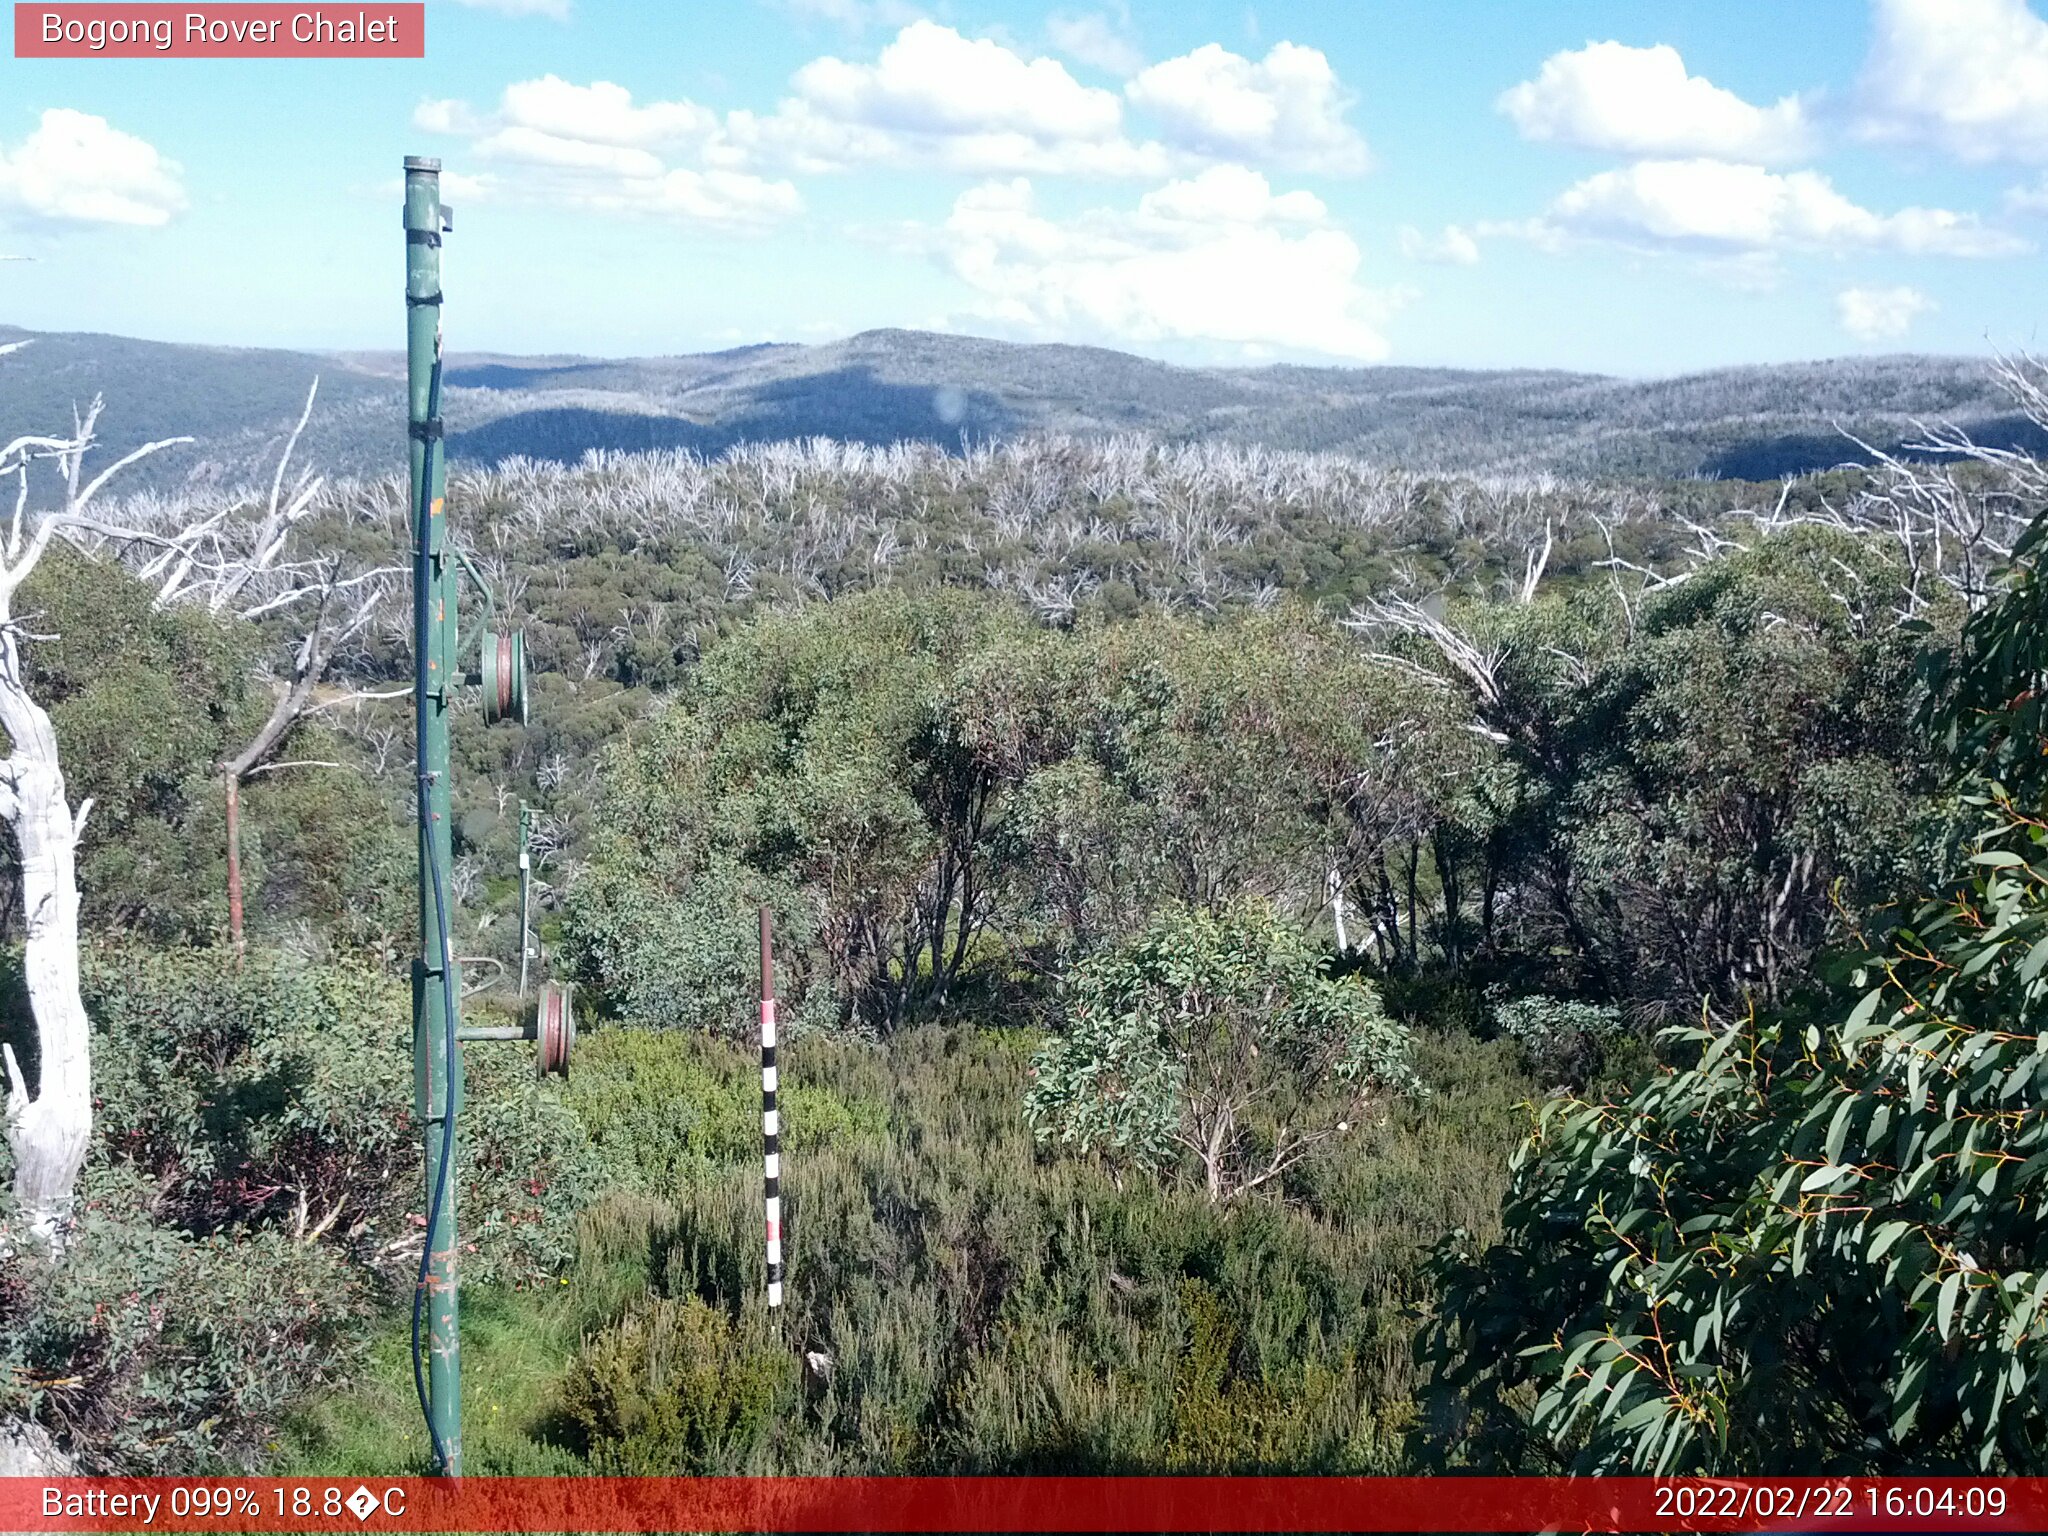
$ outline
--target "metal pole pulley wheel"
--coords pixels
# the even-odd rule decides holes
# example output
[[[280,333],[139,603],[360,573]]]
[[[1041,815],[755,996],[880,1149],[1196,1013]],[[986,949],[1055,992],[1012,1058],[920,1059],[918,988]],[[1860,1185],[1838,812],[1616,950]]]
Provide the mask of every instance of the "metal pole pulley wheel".
[[[570,983],[550,981],[543,984],[536,1000],[535,1030],[537,1075],[541,1077],[552,1075],[567,1076],[576,1035]]]
[[[523,633],[516,629],[487,629],[482,632],[480,664],[484,717],[487,725],[510,721],[524,725],[528,719],[526,673]]]

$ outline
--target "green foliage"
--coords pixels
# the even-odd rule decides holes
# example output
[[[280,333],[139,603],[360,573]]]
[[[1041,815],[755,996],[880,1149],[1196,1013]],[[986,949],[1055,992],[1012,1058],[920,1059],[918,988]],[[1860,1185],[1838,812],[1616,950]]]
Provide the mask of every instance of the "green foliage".
[[[251,676],[263,639],[255,626],[231,627],[195,606],[155,607],[151,589],[110,562],[88,558],[60,539],[47,553],[23,589],[41,638],[25,647],[28,688],[51,715],[72,802],[91,801],[77,866],[86,923],[162,941],[204,940],[227,925],[225,796],[217,765],[251,738],[273,702]],[[266,775],[244,786],[241,825],[245,903],[251,932],[274,935],[319,924],[323,937],[348,946],[386,949],[411,918],[400,867],[411,851],[385,798],[355,770],[356,750],[335,732],[307,725],[291,738],[297,759],[342,764]],[[0,840],[0,922],[17,933],[21,922],[12,840]]]
[[[800,1401],[781,1397],[758,1436],[740,1435],[707,1461],[692,1461],[685,1432],[654,1431],[659,1454],[607,1464],[803,1473],[1238,1470],[1393,1471],[1413,1389],[1407,1310],[1422,1301],[1421,1246],[1448,1222],[1490,1223],[1500,1177],[1495,1148],[1517,1122],[1515,1101],[1528,1091],[1502,1046],[1423,1037],[1416,1063],[1439,1092],[1420,1102],[1392,1101],[1329,1157],[1305,1165],[1297,1201],[1212,1204],[1203,1192],[1114,1179],[1087,1161],[1041,1158],[1017,1110],[1033,1051],[1031,1037],[917,1027],[879,1049],[820,1037],[788,1055],[784,1079],[848,1104],[879,1104],[892,1134],[832,1137],[784,1159],[787,1296],[776,1348],[829,1358],[829,1373],[806,1372]],[[603,1203],[586,1220],[583,1259],[642,1274],[671,1315],[658,1325],[621,1299],[631,1333],[613,1345],[594,1334],[590,1358],[619,1371],[603,1400],[643,1403],[642,1425],[752,1422],[722,1417],[708,1367],[676,1367],[693,1385],[672,1409],[644,1387],[647,1330],[672,1328],[678,1355],[715,1348],[737,1378],[752,1381],[763,1316],[757,1147],[749,1146],[661,1193]],[[744,1074],[748,1054],[716,1041],[649,1035],[650,1042],[729,1063],[717,1076]],[[606,1431],[591,1453],[636,1458],[630,1435]]]
[[[1979,823],[1967,863],[1884,942],[1839,963],[1830,988],[1785,1010],[1671,1036],[1696,1064],[1662,1073],[1623,1102],[1558,1101],[1518,1157],[1500,1245],[1451,1242],[1438,1257],[1446,1313],[1428,1348],[1475,1457],[1583,1470],[1853,1472],[2033,1470],[2048,1452],[2039,1385],[2048,1366],[2038,1210],[2048,1166],[2048,1125],[2035,1107],[2044,1086],[2041,1013],[2048,942],[2048,837],[2031,792],[2020,799],[1997,776],[2032,782],[2043,738],[2029,709],[2047,672],[2028,571],[2008,599],[1970,620],[1937,708]]]
[[[1139,939],[1082,963],[1065,998],[1065,1029],[1038,1052],[1024,1112],[1042,1140],[1105,1154],[1148,1170],[1197,1168],[1211,1200],[1226,1200],[1279,1178],[1289,1167],[1350,1130],[1375,1095],[1421,1089],[1409,1063],[1407,1031],[1387,1019],[1372,988],[1357,976],[1333,977],[1304,937],[1258,901],[1241,901],[1220,912],[1168,908]]]
[[[413,1117],[407,993],[382,973],[359,963],[314,964],[256,947],[238,962],[227,949],[164,950],[103,941],[85,950],[81,981],[92,1019],[97,1113],[82,1224],[58,1267],[17,1260],[0,1281],[0,1412],[32,1415],[98,1470],[182,1472],[261,1465],[280,1421],[307,1393],[353,1368],[370,1311],[409,1283],[423,1193],[417,1125]],[[466,1280],[511,1286],[549,1281],[573,1253],[576,1213],[595,1196],[599,1165],[574,1114],[534,1078],[527,1053],[482,1046],[469,1051],[460,1181]]]
[[[417,1177],[417,1133],[400,1100],[406,1081],[405,995],[382,975],[361,965],[311,967],[259,948],[238,967],[226,950],[158,951],[134,944],[100,942],[83,954],[81,983],[92,1022],[99,1139],[106,1159],[151,1183],[153,1215],[170,1225],[200,1233],[257,1225],[346,1236],[388,1215],[401,1187]]]
[[[761,1137],[759,1064],[693,1035],[627,1028],[598,1031],[579,1044],[575,1067],[564,1094],[614,1182],[659,1193],[674,1190],[722,1165],[759,1155]],[[881,1111],[873,1100],[843,1101],[826,1089],[802,1082],[785,1083],[780,1094],[783,1146],[794,1153],[882,1131]]]
[[[72,799],[95,801],[79,854],[86,919],[170,936],[205,932],[225,919],[224,849],[219,784],[213,770],[234,731],[258,707],[244,676],[254,657],[251,639],[190,610],[159,612],[146,585],[58,540],[40,563],[22,592],[39,633],[53,637],[26,646],[26,685],[52,717]],[[12,888],[14,850],[10,839],[4,844]]]
[[[356,1356],[368,1300],[361,1277],[328,1245],[309,1245],[278,1229],[197,1237],[159,1224],[148,1210],[156,1194],[148,1182],[125,1169],[95,1171],[86,1184],[84,1212],[64,1264],[17,1254],[0,1270],[0,1415],[41,1421],[87,1471],[189,1475],[261,1467],[271,1427],[302,1393],[345,1375]]]
[[[1157,615],[1118,626],[1045,631],[1005,602],[958,593],[885,591],[760,619],[712,648],[687,694],[608,757],[591,868],[572,893],[566,932],[577,969],[630,1018],[738,1030],[746,1026],[745,959],[755,901],[777,906],[789,962],[784,984],[802,1018],[827,1018],[832,1000],[868,1029],[891,1028],[953,1000],[987,998],[1089,946],[1137,931],[1163,901],[1213,907],[1248,893],[1295,903],[1325,875],[1333,846],[1377,850],[1475,751],[1440,695],[1359,655],[1325,620],[1293,607],[1216,624]]]
[[[1633,604],[1617,603],[1597,561],[1676,568],[1685,532],[1663,509],[1715,523],[1744,488],[1483,487],[1336,461],[1049,441],[947,455],[817,444],[459,473],[463,526],[504,560],[538,668],[532,726],[455,725],[456,848],[465,952],[517,963],[509,915],[518,800],[543,811],[542,933],[624,1028],[588,1036],[568,1087],[535,1086],[523,1050],[472,1050],[461,1179],[477,1471],[1397,1471],[1413,1456],[1415,1323],[1448,1288],[1433,1348],[1455,1454],[1534,1467],[2015,1467],[2040,1463],[2034,1252],[2033,995],[2041,967],[2039,598],[2030,571],[1927,677],[1950,701],[1938,727],[1987,777],[1943,798],[1914,709],[1914,652],[1953,629],[1886,544],[1812,527],[1756,538]],[[144,588],[61,547],[36,577],[35,689],[52,703],[75,795],[96,797],[82,852],[100,1125],[75,1264],[0,1274],[0,1412],[37,1416],[118,1470],[250,1465],[293,1400],[357,1365],[364,1313],[402,1300],[421,1191],[398,958],[413,926],[403,704],[342,732],[304,725],[292,755],[344,763],[252,780],[242,800],[251,954],[119,944],[206,939],[224,909],[219,761],[270,705],[251,671],[270,633],[154,609]],[[781,935],[789,1310],[762,1317],[752,943],[762,902]],[[287,1454],[368,1471],[421,1449],[403,1348],[388,1333],[349,1392],[322,1391]],[[1472,654],[1330,621],[1388,590],[1398,571],[1448,587],[1440,613]],[[383,486],[341,491],[318,534],[359,555],[403,539]],[[1302,374],[1325,436],[1396,407],[1380,383]],[[1492,1245],[1519,1098],[1559,1082]],[[1811,954],[1865,923],[1863,976],[1804,997]],[[1676,1036],[1661,1069],[1618,1016],[1703,1016],[1742,1024]],[[1552,563],[1533,601],[1493,601],[1540,522]],[[1966,881],[1930,880],[1960,821],[1982,816]],[[1516,404],[1599,382],[1500,379],[1473,398]],[[840,402],[861,431],[924,405],[883,393]],[[396,677],[403,644],[372,630],[353,666]],[[1191,421],[1242,387],[1177,379]],[[1916,917],[1876,909],[1902,881],[1942,892]],[[1855,491],[1841,475],[1789,488],[1792,508]],[[1448,1227],[1473,1233],[1426,1273],[1417,1253]],[[1684,436],[1685,453],[1734,448],[1747,426]],[[1318,958],[1333,891],[1349,953]],[[1642,387],[1661,411],[1700,397],[1683,384]],[[1049,1157],[1033,1130],[1105,1156]],[[1050,1040],[1008,1026],[1064,1014]]]
[[[667,900],[652,896],[643,868],[620,870],[615,842],[573,889],[562,930],[576,970],[620,1016],[637,1023],[706,1030],[739,1039],[758,1027],[758,903],[748,898],[764,895],[777,913],[778,947],[801,955],[811,927],[792,895],[717,851],[677,880],[682,888]],[[791,1021],[800,1027],[819,1013],[808,987],[792,998]],[[643,849],[652,841],[643,827],[631,835]],[[615,806],[624,787],[615,783],[610,789]]]
[[[1239,1471],[1292,1469],[1303,1445],[1330,1440],[1329,1403],[1344,1388],[1341,1371],[1314,1360],[1280,1369],[1268,1378],[1255,1360],[1241,1359],[1239,1325],[1206,1282],[1192,1278],[1181,1283],[1179,1300],[1188,1335],[1175,1380],[1173,1415],[1164,1460],[1168,1469],[1198,1472],[1225,1466]]]
[[[560,1284],[514,1295],[476,1286],[466,1293],[464,1341],[474,1447],[484,1470],[688,1466],[783,1473],[1108,1471],[1399,1470],[1416,1380],[1408,1349],[1413,1311],[1428,1301],[1420,1260],[1430,1236],[1454,1224],[1490,1229],[1503,1179],[1496,1151],[1526,1119],[1517,1104],[1531,1091],[1506,1045],[1420,1032],[1414,1059],[1432,1094],[1362,1123],[1339,1155],[1302,1164],[1292,1200],[1215,1206],[1200,1192],[1114,1179],[1082,1160],[1041,1158],[1017,1110],[1034,1043],[1030,1037],[916,1027],[876,1048],[816,1037],[786,1059],[784,1081],[871,1123],[785,1154],[786,1302],[771,1345],[763,1310],[758,1143],[721,1153],[660,1192],[614,1190],[582,1212],[577,1260]],[[306,1472],[367,1472],[426,1455],[411,1410],[400,1317],[360,1378],[308,1405],[292,1454]],[[717,1039],[647,1031],[605,1069],[655,1106],[688,1061],[720,1082],[747,1078],[752,1055]],[[803,1368],[800,1393],[788,1373],[805,1351],[830,1364]]]
[[[262,1228],[367,1247],[409,1239],[406,1215],[421,1200],[418,1129],[412,1113],[409,1002],[403,987],[360,963],[311,964],[255,948],[238,965],[228,950],[162,951],[110,942],[87,950],[81,981],[93,1021],[100,1157],[148,1181],[154,1219],[194,1234]],[[481,1047],[468,1052],[461,1196],[472,1276],[531,1280],[551,1271],[569,1252],[573,1213],[590,1195],[591,1164],[580,1125],[550,1089],[533,1084],[530,1057],[505,1048]]]
[[[1916,636],[1900,630],[1893,615],[1907,572],[1886,551],[1829,530],[1802,528],[1716,562],[1646,612],[1634,643],[1594,682],[1583,721],[1588,745],[1573,788],[1568,836],[1586,893],[1582,906],[1610,985],[1687,1008],[1703,995],[1782,999],[1829,930],[1835,900],[1863,910],[1912,872],[1917,819],[1926,815],[1927,754],[1914,729]]]
[[[465,1469],[481,1476],[575,1475],[589,1472],[583,1437],[564,1412],[561,1389],[586,1340],[645,1298],[648,1278],[647,1247],[650,1233],[675,1214],[664,1202],[625,1191],[613,1191],[592,1201],[577,1217],[577,1257],[553,1284],[519,1289],[465,1284],[460,1315],[464,1391]],[[429,1475],[433,1456],[417,1406],[410,1354],[409,1315],[401,1306],[387,1311],[379,1330],[342,1380],[302,1398],[287,1416],[270,1470],[304,1476]]]
[[[697,1299],[655,1297],[631,1309],[618,1323],[592,1339],[577,1358],[562,1388],[563,1410],[587,1443],[594,1472],[633,1476],[700,1475],[753,1470],[750,1459],[776,1417],[793,1407],[797,1370],[794,1360],[759,1322],[749,1329]]]
[[[1914,663],[1924,635],[1949,631],[1959,619],[1953,599],[1935,598],[1917,626],[1899,623],[1914,576],[1887,546],[1835,529],[1804,525],[1724,554],[1625,613],[1610,592],[1566,589],[1520,605],[1459,604],[1450,621],[1478,653],[1493,658],[1487,689],[1462,679],[1483,722],[1502,739],[1503,757],[1464,776],[1431,852],[1446,911],[1440,946],[1449,960],[1465,952],[1459,914],[1478,895],[1478,949],[1489,962],[1509,961],[1531,987],[1603,996],[1674,1019],[1695,1015],[1703,998],[1728,1008],[1782,1002],[1799,988],[1813,955],[1907,880],[1924,877],[1939,816],[1937,767],[1913,716],[1923,692]]]
[[[1503,1002],[1493,1010],[1494,1025],[1499,1034],[1520,1046],[1526,1070],[1540,1081],[1583,1089],[1611,1063],[1636,1057],[1626,1046],[1634,1040],[1613,1006],[1537,996],[1524,996]]]
[[[1155,613],[1129,623],[1082,631],[1067,643],[1069,745],[1022,781],[1006,843],[1021,900],[1008,928],[1030,918],[1054,926],[1055,946],[1070,953],[1135,933],[1162,902],[1210,908],[1253,895],[1298,910],[1303,889],[1318,889],[1332,864],[1355,866],[1381,857],[1404,827],[1439,816],[1459,772],[1470,770],[1480,753],[1442,695],[1366,656],[1320,615],[1287,605],[1212,623]]]

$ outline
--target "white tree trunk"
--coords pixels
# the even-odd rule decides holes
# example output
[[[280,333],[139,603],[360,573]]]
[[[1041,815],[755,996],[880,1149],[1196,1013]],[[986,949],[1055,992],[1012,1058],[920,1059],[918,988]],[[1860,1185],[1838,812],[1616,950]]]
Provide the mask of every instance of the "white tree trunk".
[[[33,1422],[9,1418],[0,1421],[0,1478],[21,1477],[51,1478],[76,1476],[76,1465],[63,1453],[49,1433]]]
[[[0,815],[12,828],[19,856],[25,932],[24,972],[35,1036],[35,1087],[11,1047],[0,1047],[6,1085],[5,1118],[19,1222],[60,1257],[93,1124],[89,1024],[81,996],[76,848],[92,802],[70,807],[50,715],[29,695],[19,648],[25,635],[13,612],[16,594],[55,537],[100,539],[118,547],[140,542],[172,558],[197,548],[227,514],[217,513],[171,536],[107,526],[87,515],[94,496],[122,469],[185,438],[145,443],[82,485],[85,456],[93,446],[101,401],[96,397],[69,439],[26,435],[0,445],[0,478],[17,481],[12,513],[0,535],[0,723],[12,752],[0,765]],[[65,491],[62,510],[29,518],[29,466],[39,459],[54,459]],[[0,1259],[13,1250],[14,1235],[0,1230]],[[295,502],[285,521],[303,515],[309,501]]]
[[[34,1097],[11,1048],[6,1050],[7,1136],[14,1161],[13,1194],[31,1233],[60,1249],[92,1127],[88,1021],[81,994],[79,970],[79,898],[75,867],[76,843],[90,803],[73,813],[68,803],[55,735],[48,714],[29,697],[23,683],[14,631],[0,628],[0,720],[14,751],[0,766],[0,811],[11,824],[19,853],[25,926],[24,972],[35,1029],[37,1078]]]

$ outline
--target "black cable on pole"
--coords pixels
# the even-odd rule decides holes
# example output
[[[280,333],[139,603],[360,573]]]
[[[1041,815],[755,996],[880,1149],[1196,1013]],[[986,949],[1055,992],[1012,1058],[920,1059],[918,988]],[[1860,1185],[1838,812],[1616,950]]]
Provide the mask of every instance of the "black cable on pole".
[[[449,1458],[432,1418],[421,1339],[421,1327],[432,1263],[434,1231],[451,1175],[454,1140],[457,995],[447,894],[432,823],[431,796],[433,775],[426,766],[424,748],[427,737],[429,700],[428,658],[432,603],[416,599],[415,662],[415,702],[418,824],[423,858],[435,905],[437,950],[443,994],[445,1055],[442,1088],[443,1142],[430,1197],[411,1318],[411,1352],[416,1391],[431,1441],[437,1473],[446,1473]],[[415,525],[414,578],[416,594],[427,590],[434,577],[430,556],[431,510],[434,456],[440,444],[438,433],[423,437],[423,464]],[[428,422],[439,425],[442,367],[440,338],[437,329],[434,361],[429,383]]]

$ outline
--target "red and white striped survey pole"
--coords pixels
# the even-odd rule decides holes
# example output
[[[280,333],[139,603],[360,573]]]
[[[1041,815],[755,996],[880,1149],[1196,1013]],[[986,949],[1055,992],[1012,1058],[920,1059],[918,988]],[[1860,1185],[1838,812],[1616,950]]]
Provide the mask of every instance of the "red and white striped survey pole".
[[[760,1022],[764,1155],[764,1186],[768,1307],[777,1309],[782,1303],[782,1249],[776,1047],[776,1005],[774,991],[771,916],[768,906],[760,907]]]

